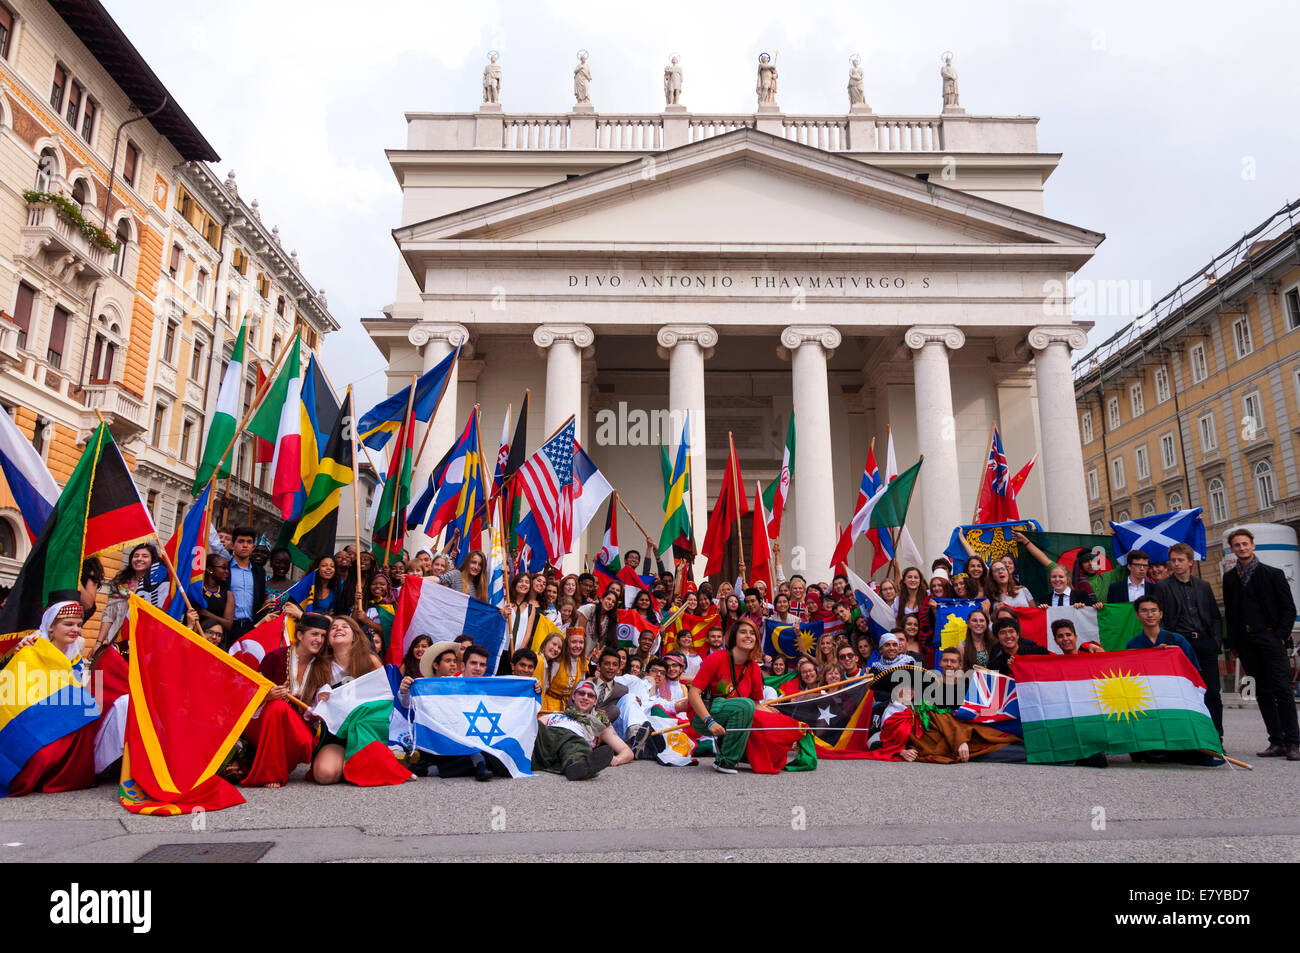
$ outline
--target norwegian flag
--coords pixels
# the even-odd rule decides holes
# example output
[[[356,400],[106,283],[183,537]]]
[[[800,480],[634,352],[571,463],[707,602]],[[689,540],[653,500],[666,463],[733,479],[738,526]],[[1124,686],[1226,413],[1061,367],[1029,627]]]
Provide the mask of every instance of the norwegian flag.
[[[1000,730],[1018,736],[1022,735],[1018,698],[1014,680],[999,673],[981,669],[975,669],[967,674],[966,694],[963,704],[952,713],[956,718],[970,722],[994,725]]]
[[[573,502],[573,474],[576,430],[575,419],[571,416],[563,427],[524,463],[517,474],[522,483],[523,491],[544,542],[547,559],[556,565],[566,552],[568,542],[572,536]]]

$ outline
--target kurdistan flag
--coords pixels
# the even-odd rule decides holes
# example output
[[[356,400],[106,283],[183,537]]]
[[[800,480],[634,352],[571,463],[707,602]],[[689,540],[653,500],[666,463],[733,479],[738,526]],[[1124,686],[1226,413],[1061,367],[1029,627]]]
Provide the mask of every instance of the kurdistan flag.
[[[231,474],[231,454],[227,453],[235,434],[243,384],[247,319],[245,318],[238,333],[232,352],[231,358],[221,382],[216,406],[192,489],[192,495],[197,496],[214,475],[222,478]],[[219,464],[221,468],[219,473],[215,472]]]
[[[388,744],[391,723],[394,719],[395,676],[390,678],[390,669],[380,667],[364,675],[333,686],[312,711],[326,723],[330,731],[341,739],[345,746],[344,779],[359,786],[377,786],[399,784],[414,777],[396,759]]]
[[[1221,743],[1204,701],[1205,684],[1182,652],[1164,647],[1097,654],[1018,656],[1012,663],[1029,763],[1052,763],[1076,760],[1105,752],[1117,753],[1154,750],[1202,750],[1222,753]]]

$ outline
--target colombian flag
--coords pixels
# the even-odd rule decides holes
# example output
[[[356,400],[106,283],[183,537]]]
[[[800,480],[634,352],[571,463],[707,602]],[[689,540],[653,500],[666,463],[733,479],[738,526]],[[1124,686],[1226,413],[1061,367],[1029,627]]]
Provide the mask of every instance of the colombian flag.
[[[132,594],[129,612],[129,705],[119,798],[124,808],[133,813],[175,815],[200,809],[217,810],[245,802],[240,792],[215,774],[273,684],[240,662],[188,630],[151,605]]]

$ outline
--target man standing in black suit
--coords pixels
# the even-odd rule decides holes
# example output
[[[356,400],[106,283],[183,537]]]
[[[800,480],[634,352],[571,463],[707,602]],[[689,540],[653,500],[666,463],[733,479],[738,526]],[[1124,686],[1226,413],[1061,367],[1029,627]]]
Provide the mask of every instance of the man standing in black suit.
[[[1127,602],[1131,603],[1141,596],[1152,594],[1152,584],[1147,581],[1147,573],[1150,561],[1148,554],[1139,548],[1128,552],[1126,565],[1129,573],[1128,579],[1114,581],[1109,585],[1105,600],[1106,604]]]
[[[1190,643],[1197,657],[1201,674],[1206,686],[1205,703],[1221,739],[1223,734],[1219,663],[1222,620],[1218,604],[1209,583],[1191,575],[1196,553],[1187,543],[1177,543],[1169,549],[1170,576],[1154,586],[1152,594],[1160,604],[1165,628],[1181,635]]]
[[[1228,541],[1237,559],[1236,566],[1223,574],[1223,588],[1228,637],[1247,674],[1254,680],[1259,709],[1268,733],[1269,747],[1258,757],[1285,757],[1289,761],[1300,761],[1300,729],[1291,683],[1287,649],[1297,612],[1289,584],[1282,569],[1261,563],[1255,554],[1254,536],[1248,529],[1240,528],[1230,533]]]

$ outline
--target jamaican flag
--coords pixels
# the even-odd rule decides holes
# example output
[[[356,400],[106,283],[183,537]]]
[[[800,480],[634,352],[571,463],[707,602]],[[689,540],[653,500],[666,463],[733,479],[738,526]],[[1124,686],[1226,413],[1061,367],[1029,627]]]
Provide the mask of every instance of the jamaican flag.
[[[106,425],[101,423],[90,437],[81,458],[70,477],[25,562],[0,612],[0,653],[8,650],[19,638],[38,627],[43,610],[56,598],[77,599],[83,560],[111,548],[133,544],[157,534],[123,458]]]
[[[283,524],[277,543],[289,549],[294,564],[302,568],[308,568],[315,559],[333,552],[336,540],[339,503],[342,489],[352,482],[354,465],[351,435],[352,403],[350,389],[341,406],[333,405],[332,397],[317,398],[318,416],[313,419],[313,427],[321,415],[332,420],[331,430],[325,440],[300,519]]]

